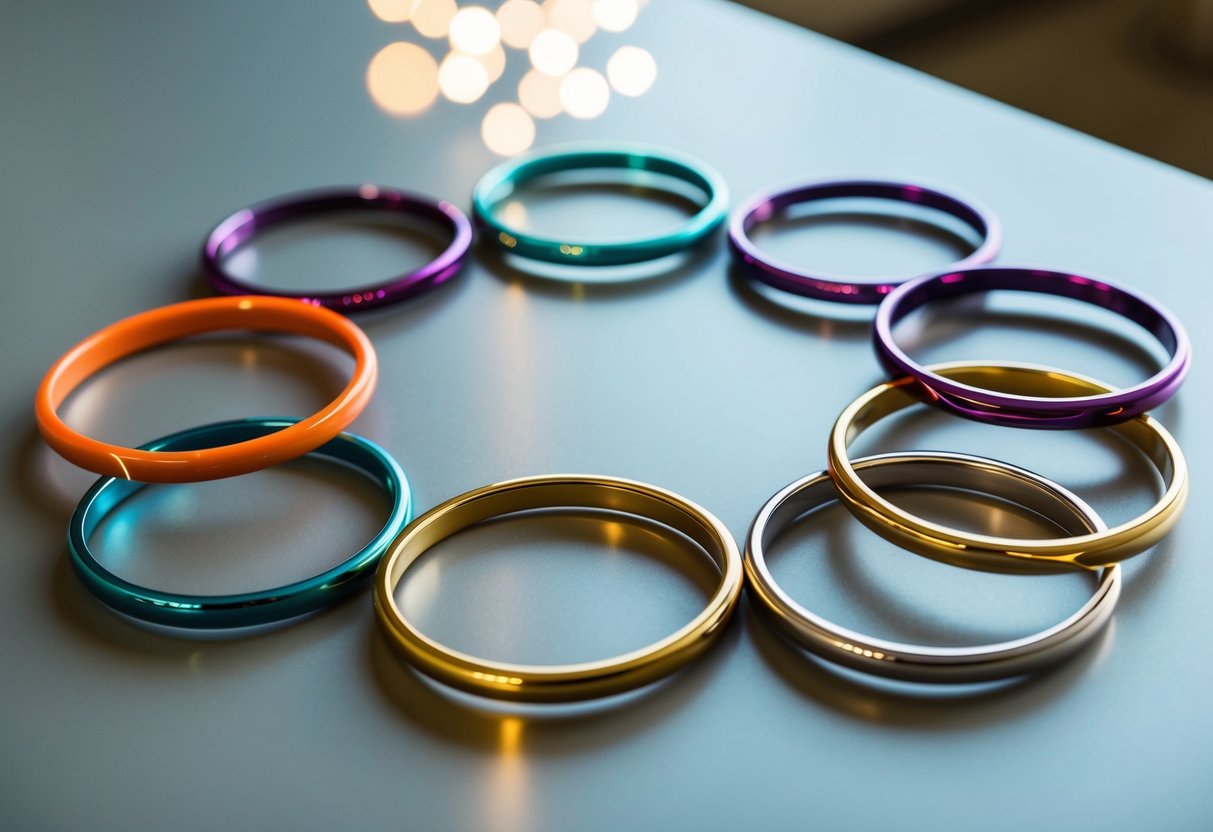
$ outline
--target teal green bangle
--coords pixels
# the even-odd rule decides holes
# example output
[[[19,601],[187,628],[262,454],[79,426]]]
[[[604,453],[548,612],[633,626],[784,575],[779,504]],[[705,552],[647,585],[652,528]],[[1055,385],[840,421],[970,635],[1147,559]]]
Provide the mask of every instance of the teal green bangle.
[[[148,484],[109,477],[98,480],[83,497],[69,523],[68,546],[72,566],[90,592],[112,609],[146,622],[190,629],[215,629],[257,626],[288,619],[325,607],[353,593],[371,576],[391,541],[412,520],[411,492],[403,470],[386,451],[370,441],[347,433],[343,433],[308,454],[350,465],[379,484],[388,493],[393,505],[387,522],[368,544],[342,563],[314,577],[274,589],[230,595],[188,595],[158,591],[127,582],[103,567],[89,549],[88,540],[105,517]],[[296,419],[260,418],[216,423],[179,432],[141,446],[147,451],[186,451],[250,440],[293,425]]]
[[[515,158],[496,167],[482,177],[473,192],[473,216],[480,230],[506,251],[530,259],[576,266],[606,266],[638,263],[671,255],[693,246],[711,234],[722,223],[727,211],[727,188],[720,175],[703,163],[682,154],[642,146],[612,144],[563,146]],[[496,216],[496,208],[523,183],[551,174],[584,169],[621,169],[669,176],[689,183],[705,193],[707,201],[696,214],[670,232],[645,238],[615,242],[587,242],[582,240],[541,237],[509,227]]]

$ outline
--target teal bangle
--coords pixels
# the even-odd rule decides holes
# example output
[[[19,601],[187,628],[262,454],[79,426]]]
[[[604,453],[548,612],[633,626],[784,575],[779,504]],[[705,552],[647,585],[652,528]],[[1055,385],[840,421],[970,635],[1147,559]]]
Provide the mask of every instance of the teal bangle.
[[[72,566],[90,592],[112,609],[146,622],[190,629],[214,629],[256,626],[292,618],[330,605],[356,591],[364,579],[370,578],[391,541],[412,518],[411,492],[403,470],[387,452],[371,441],[343,432],[309,454],[350,465],[375,480],[389,495],[393,503],[387,522],[370,543],[342,563],[314,577],[274,589],[230,595],[186,595],[153,590],[125,581],[102,566],[88,547],[88,539],[107,515],[148,484],[110,477],[99,479],[84,496],[69,523],[68,546]],[[147,451],[187,451],[254,439],[294,424],[296,419],[260,418],[216,423],[179,432],[141,446]]]
[[[727,187],[719,174],[701,162],[684,155],[648,147],[613,143],[609,145],[569,145],[518,157],[496,167],[482,177],[473,191],[473,216],[479,228],[504,250],[529,259],[582,266],[606,266],[638,263],[671,255],[690,247],[707,237],[722,223],[727,211]],[[705,193],[707,201],[696,214],[670,232],[639,239],[615,242],[591,242],[541,237],[509,227],[496,216],[495,209],[521,184],[551,174],[584,169],[620,169],[666,175],[689,183]]]

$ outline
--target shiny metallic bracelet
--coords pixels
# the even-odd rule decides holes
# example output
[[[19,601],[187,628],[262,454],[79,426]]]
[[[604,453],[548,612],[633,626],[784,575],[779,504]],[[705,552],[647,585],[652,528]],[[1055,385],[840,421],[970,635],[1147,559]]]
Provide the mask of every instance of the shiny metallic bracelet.
[[[709,236],[722,222],[727,210],[727,188],[721,176],[702,162],[672,151],[644,146],[613,143],[558,146],[512,159],[491,170],[480,179],[473,192],[473,217],[479,228],[506,251],[535,260],[578,266],[606,266],[639,263],[671,255],[693,246]],[[577,238],[543,237],[509,225],[498,215],[497,208],[521,184],[554,174],[591,169],[618,169],[635,173],[659,174],[687,182],[704,193],[706,199],[698,212],[674,229],[639,239],[616,241],[593,241]]]
[[[978,247],[950,268],[958,268],[990,262],[997,254],[1001,243],[1000,225],[994,213],[976,200],[923,184],[879,179],[841,179],[835,178],[786,185],[756,194],[734,212],[729,224],[729,243],[734,256],[744,265],[751,276],[777,289],[820,300],[852,304],[877,304],[896,287],[916,276],[886,277],[869,280],[803,268],[783,262],[761,250],[749,236],[753,229],[790,207],[816,201],[859,198],[918,205],[937,210],[960,220],[980,237]]]
[[[859,474],[848,458],[848,446],[865,430],[889,415],[923,402],[915,380],[904,378],[874,387],[846,407],[831,429],[827,452],[830,474],[846,507],[867,526],[896,545],[927,557],[958,566],[996,572],[1032,573],[1069,571],[1075,568],[1093,569],[1116,563],[1150,548],[1162,539],[1179,519],[1188,494],[1187,465],[1178,443],[1158,421],[1146,415],[1108,427],[1150,458],[1166,485],[1164,493],[1151,508],[1139,516],[1113,528],[1050,540],[1017,539],[977,534],[950,528],[919,518],[880,496]],[[961,384],[1039,398],[1101,395],[1111,389],[1101,382],[1053,369],[1021,364],[973,364],[961,362],[927,366],[932,374]]]
[[[1072,429],[1115,424],[1146,412],[1167,401],[1181,385],[1191,362],[1190,341],[1180,320],[1158,302],[1135,290],[1104,279],[1066,271],[1027,267],[985,266],[950,270],[918,278],[897,288],[879,305],[874,323],[874,344],[878,359],[893,379],[909,376],[931,402],[953,413],[975,420],[1008,426],[1049,429]],[[1125,389],[1105,388],[1097,392],[1009,390],[989,387],[936,373],[914,361],[893,339],[893,326],[917,309],[931,302],[994,291],[1014,291],[1064,297],[1107,309],[1142,327],[1170,353],[1166,365],[1149,379]]]
[[[1034,635],[994,644],[969,647],[935,647],[905,644],[867,636],[836,624],[812,612],[791,598],[776,582],[766,564],[765,550],[789,527],[838,497],[826,472],[815,473],[790,484],[771,497],[755,517],[747,537],[745,568],[749,597],[760,612],[796,644],[827,660],[879,676],[913,682],[970,683],[1023,675],[1062,661],[1089,642],[1110,618],[1122,585],[1119,566],[1104,567],[1092,597],[1077,611],[1058,624]],[[960,489],[995,496],[1034,511],[1072,534],[1099,533],[1107,529],[1095,511],[1067,490],[1031,472],[993,460],[952,453],[921,452],[864,457],[851,463],[869,485],[883,489],[909,486]]]
[[[479,695],[518,702],[561,702],[603,697],[641,687],[670,674],[706,650],[721,633],[735,607],[742,585],[742,564],[737,545],[724,525],[706,510],[666,490],[625,479],[583,475],[561,475],[517,479],[486,486],[452,498],[418,517],[391,545],[374,580],[374,602],[377,618],[390,645],[414,667],[444,684]],[[451,649],[420,633],[397,603],[395,590],[409,567],[429,548],[461,530],[494,517],[531,510],[565,507],[618,512],[640,516],[661,523],[698,544],[715,562],[720,571],[720,583],[703,611],[678,631],[646,647],[608,659],[573,664],[544,666],[515,664],[479,658]]]
[[[109,607],[127,615],[151,623],[189,629],[212,629],[257,626],[292,618],[332,604],[364,587],[387,547],[411,518],[412,504],[409,483],[397,462],[380,446],[352,434],[342,433],[310,452],[309,457],[347,465],[372,479],[386,494],[391,503],[390,515],[369,543],[337,565],[313,577],[276,588],[225,595],[191,595],[162,591],[134,584],[117,576],[100,563],[89,546],[89,538],[104,520],[147,484],[108,476],[97,481],[83,497],[70,521],[67,542],[72,566],[88,590]],[[251,441],[293,426],[297,419],[253,418],[211,424],[182,431],[144,445],[142,449],[154,452],[182,452],[219,445]]]
[[[458,273],[469,253],[473,236],[470,222],[460,210],[449,202],[429,198],[393,188],[365,184],[355,187],[314,190],[277,197],[237,211],[224,219],[211,231],[203,245],[202,264],[207,279],[216,292],[227,295],[267,295],[298,299],[315,306],[321,306],[345,313],[367,310],[399,302],[443,283]],[[433,260],[420,267],[383,280],[369,281],[350,288],[323,291],[275,290],[240,277],[228,268],[227,261],[234,252],[265,230],[309,216],[371,210],[384,215],[418,219],[435,225],[450,235],[450,244]]]

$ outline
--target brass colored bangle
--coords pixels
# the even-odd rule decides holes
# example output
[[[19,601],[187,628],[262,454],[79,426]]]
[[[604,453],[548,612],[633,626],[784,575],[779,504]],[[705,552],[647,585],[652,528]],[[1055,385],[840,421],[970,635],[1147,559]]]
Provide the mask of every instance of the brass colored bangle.
[[[708,648],[718,637],[736,605],[742,586],[742,563],[738,547],[726,527],[708,511],[664,489],[624,479],[583,475],[560,475],[516,479],[479,488],[446,501],[415,520],[391,544],[376,573],[373,598],[377,618],[391,646],[418,670],[447,685],[483,696],[519,702],[563,702],[607,696],[643,686],[672,673]],[[491,661],[455,651],[427,637],[409,622],[396,603],[395,590],[406,570],[429,548],[464,529],[494,517],[530,510],[571,507],[627,513],[657,521],[690,538],[711,556],[721,572],[721,583],[703,611],[675,633],[643,648],[609,659],[566,665],[526,665]]]
[[[838,418],[831,431],[828,448],[829,472],[844,504],[864,524],[893,543],[921,555],[953,565],[993,572],[1016,573],[1063,572],[1074,568],[1093,569],[1122,561],[1155,545],[1169,532],[1180,516],[1189,491],[1187,469],[1181,449],[1167,430],[1154,418],[1144,415],[1107,428],[1123,436],[1153,462],[1167,484],[1164,494],[1152,508],[1135,519],[1105,531],[1051,540],[1030,540],[988,536],[951,529],[914,516],[881,497],[860,478],[848,458],[848,445],[863,432],[884,417],[921,402],[914,380],[905,378],[875,387],[851,403]],[[1006,393],[1044,398],[1101,395],[1113,388],[1098,381],[1049,368],[1022,364],[975,364],[958,362],[935,365],[927,369],[949,380]]]

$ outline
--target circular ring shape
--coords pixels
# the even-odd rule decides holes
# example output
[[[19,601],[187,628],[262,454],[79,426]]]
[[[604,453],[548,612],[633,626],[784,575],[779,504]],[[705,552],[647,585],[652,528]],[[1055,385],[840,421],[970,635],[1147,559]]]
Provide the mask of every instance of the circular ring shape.
[[[88,490],[71,518],[67,537],[71,563],[87,588],[106,605],[131,617],[158,624],[193,629],[212,629],[256,626],[284,620],[328,606],[353,593],[371,573],[391,541],[411,519],[411,491],[402,469],[384,449],[361,437],[343,433],[314,450],[312,455],[348,464],[375,480],[393,501],[388,521],[365,547],[340,564],[316,576],[278,588],[232,595],[186,595],[147,589],[124,580],[103,567],[90,550],[87,542],[102,521],[116,508],[147,485],[111,477],[102,478]],[[294,419],[247,419],[212,424],[179,432],[143,446],[148,451],[185,451],[221,443],[243,442],[281,430],[295,423]]]
[[[930,187],[897,181],[858,179],[829,179],[782,187],[757,194],[734,213],[729,226],[729,243],[735,257],[745,264],[753,277],[775,288],[799,295],[826,301],[856,304],[877,304],[898,286],[913,278],[871,281],[795,267],[763,253],[748,236],[756,226],[789,207],[806,202],[842,198],[872,198],[915,204],[938,210],[958,219],[974,229],[982,239],[976,250],[955,264],[952,268],[966,267],[989,262],[996,256],[1001,245],[1001,228],[996,216],[979,202]]]
[[[1146,415],[1110,427],[1152,460],[1167,486],[1157,503],[1142,515],[1109,530],[1053,540],[1016,539],[975,534],[949,528],[916,517],[881,497],[860,477],[847,455],[848,444],[879,420],[912,405],[921,403],[914,380],[904,378],[875,387],[844,408],[831,430],[828,447],[829,472],[843,502],[861,522],[896,545],[926,557],[959,566],[993,572],[1032,573],[1068,571],[1073,568],[1093,569],[1116,563],[1152,547],[1166,535],[1178,520],[1188,495],[1187,465],[1178,443],[1158,421]],[[1109,388],[1100,382],[1050,368],[1019,364],[969,364],[964,362],[933,365],[927,369],[940,376],[964,384],[980,384],[1001,390],[1032,395],[1084,395],[1105,393]]]
[[[395,189],[363,184],[356,188],[340,188],[309,191],[276,198],[240,210],[221,221],[208,236],[202,249],[202,264],[208,280],[215,291],[225,295],[262,295],[299,299],[311,304],[349,313],[396,303],[442,283],[456,274],[464,263],[472,242],[472,228],[466,216],[454,205]],[[344,290],[317,292],[298,292],[269,289],[238,277],[225,268],[225,260],[235,250],[263,230],[301,217],[334,212],[372,210],[435,221],[451,232],[453,240],[437,258],[418,269],[375,283]]]
[[[736,605],[742,585],[742,561],[735,542],[725,526],[706,510],[665,489],[624,479],[584,475],[559,475],[517,479],[483,487],[450,499],[418,518],[393,542],[375,577],[374,602],[378,620],[392,647],[419,670],[447,685],[479,695],[517,702],[564,702],[608,696],[647,685],[675,671],[707,649],[718,638]],[[465,528],[494,517],[526,510],[572,507],[628,513],[660,522],[700,545],[721,569],[721,583],[703,611],[675,633],[643,648],[605,660],[563,665],[527,665],[490,661],[453,650],[423,635],[408,621],[395,602],[395,590],[407,569],[431,546]]]
[[[606,266],[639,263],[667,256],[691,247],[711,234],[724,219],[727,208],[727,188],[721,176],[702,162],[674,152],[641,146],[617,144],[604,145],[588,144],[563,146],[515,158],[492,169],[481,178],[473,191],[473,215],[479,227],[488,233],[505,250],[529,259],[576,266]],[[552,174],[583,169],[619,169],[665,175],[687,182],[705,192],[708,201],[695,215],[670,232],[634,240],[614,242],[592,242],[536,236],[510,227],[495,217],[495,210],[519,185]]]
[[[377,380],[377,361],[373,346],[362,330],[339,314],[292,300],[259,296],[208,298],[174,304],[136,314],[102,329],[66,352],[46,373],[35,396],[35,416],[44,439],[58,453],[78,466],[105,475],[144,482],[193,482],[248,473],[303,455],[335,437],[361,413],[372,396]],[[319,412],[271,434],[220,447],[184,450],[146,450],[114,445],[91,439],[67,426],[55,411],[71,392],[92,375],[116,361],[153,346],[194,335],[228,329],[278,331],[314,337],[349,353],[356,359],[353,376],[341,393]]]
[[[1191,350],[1187,333],[1176,317],[1158,303],[1141,294],[1099,278],[1045,269],[997,266],[957,270],[921,277],[897,289],[879,306],[875,320],[874,343],[879,360],[892,378],[913,377],[933,402],[958,415],[985,422],[1009,426],[1050,429],[1068,429],[1107,425],[1130,419],[1163,403],[1178,389],[1190,366]],[[1093,394],[1052,397],[998,392],[939,375],[913,361],[895,342],[891,333],[896,322],[930,301],[998,290],[1031,292],[1069,298],[1108,309],[1142,326],[1172,354],[1169,363],[1155,375],[1134,387],[1121,390],[1106,389]]]
[[[774,495],[757,514],[748,534],[745,564],[750,597],[775,625],[798,645],[833,662],[879,676],[913,682],[971,683],[1018,676],[1048,667],[1068,657],[1092,639],[1109,619],[1122,590],[1120,566],[1104,567],[1093,595],[1080,609],[1061,622],[1037,634],[1000,643],[970,647],[933,647],[905,644],[866,636],[835,624],[797,604],[776,582],[765,563],[765,550],[793,521],[838,498],[827,472],[820,472],[792,483]],[[929,486],[986,493],[1029,508],[1073,534],[1096,533],[1107,530],[1101,519],[1088,505],[1067,490],[1031,472],[996,461],[959,454],[920,452],[909,454],[887,454],[854,460],[853,465],[878,487]]]

